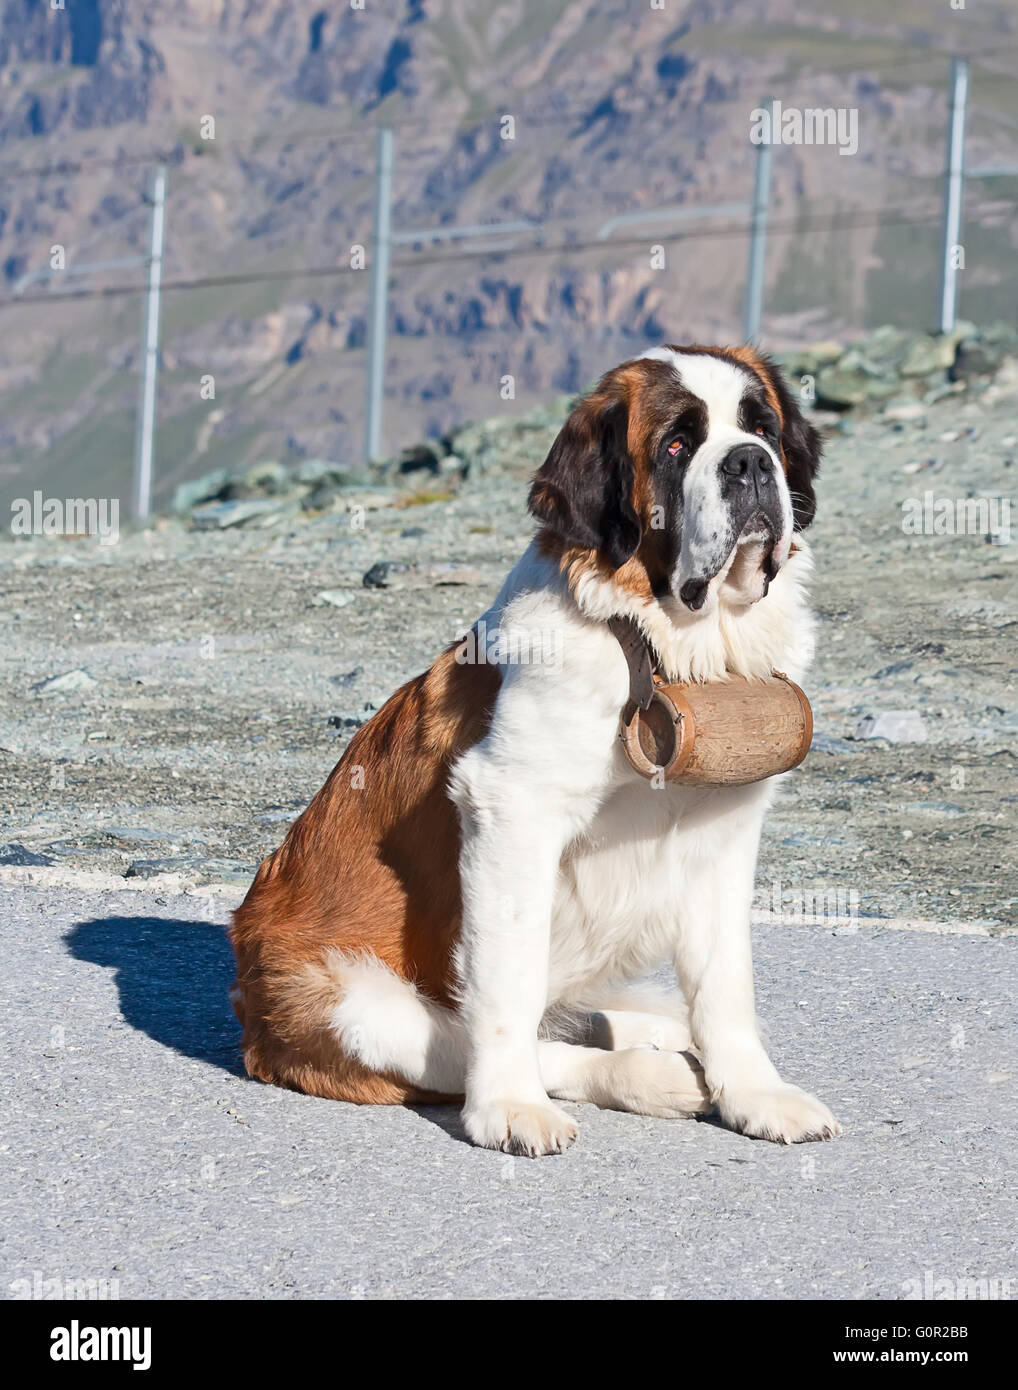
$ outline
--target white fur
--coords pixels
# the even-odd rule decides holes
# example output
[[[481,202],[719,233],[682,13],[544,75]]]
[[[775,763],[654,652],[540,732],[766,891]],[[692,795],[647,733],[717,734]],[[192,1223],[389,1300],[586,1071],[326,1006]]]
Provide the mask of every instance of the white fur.
[[[542,1088],[549,1095],[611,1108],[671,1117],[706,1112],[712,1105],[699,1062],[683,1050],[688,1046],[688,1028],[681,1019],[668,1013],[641,1013],[613,1010],[586,1017],[570,1015],[568,1030],[589,1039],[598,1034],[608,1048],[581,1045],[546,1036],[535,1043]],[[345,1054],[374,1071],[394,1073],[420,1088],[446,1094],[461,1094],[466,1087],[469,1041],[461,1014],[435,1004],[373,957],[358,957],[332,951],[326,965],[341,990],[341,1002],[334,1008],[329,1024]],[[480,1125],[486,1145],[531,1156],[561,1150],[575,1139],[576,1127],[569,1117],[549,1106],[545,1095],[536,1105],[510,1097],[494,1105],[480,1106],[474,1115],[474,1138]],[[664,1000],[642,999],[652,1007],[666,1007]]]
[[[722,679],[727,671],[762,678],[776,668],[800,679],[812,652],[812,631],[802,583],[810,562],[800,547],[773,580],[767,599],[750,607],[728,605],[723,587],[715,610],[677,624],[658,602],[644,603],[595,578],[581,581],[572,595],[555,567],[531,546],[486,617],[489,630],[501,624],[557,635],[563,655],[562,667],[507,666],[489,735],[457,762],[450,786],[465,832],[461,866],[464,914],[457,965],[469,1052],[464,1121],[475,1141],[499,1147],[508,1112],[525,1113],[529,1148],[557,1151],[568,1138],[567,1117],[549,1102],[537,1040],[541,1018],[550,1004],[586,1000],[671,958],[690,1008],[692,1040],[702,1060],[707,1085],[724,1118],[748,1133],[788,1142],[837,1132],[836,1121],[820,1103],[781,1082],[759,1039],[754,1015],[749,916],[759,831],[774,781],[726,789],[656,788],[632,771],[617,740],[618,716],[628,691],[627,663],[603,620],[614,612],[629,611],[658,649],[670,679]]]
[[[560,664],[506,662],[488,734],[453,767],[449,789],[461,816],[462,929],[456,957],[458,1009],[442,1010],[378,966],[346,961],[344,998],[332,1022],[346,1049],[368,1065],[442,1092],[465,1091],[464,1124],[475,1143],[527,1154],[559,1152],[573,1141],[576,1125],[549,1097],[662,1114],[694,1114],[715,1101],[724,1120],[749,1134],[789,1142],[837,1133],[837,1124],[824,1105],[781,1081],[758,1036],[754,1010],[749,918],[759,833],[775,782],[720,789],[656,786],[631,769],[618,742],[619,715],[628,695],[627,663],[605,620],[618,613],[632,617],[655,648],[669,680],[763,678],[776,668],[800,680],[812,655],[813,627],[804,592],[811,559],[801,539],[790,556],[791,508],[781,474],[786,527],[774,554],[780,568],[762,600],[751,577],[760,560],[751,538],[712,583],[710,602],[694,615],[676,599],[643,600],[591,572],[570,588],[558,568],[531,544],[484,619],[487,628],[531,635],[523,650],[562,652]],[[736,424],[746,374],[717,358],[657,350],[646,355],[669,363],[708,405],[710,429],[685,478],[683,555],[676,580],[698,562],[697,539],[717,522],[719,460],[744,435]],[[687,1005],[639,1011],[611,1009],[615,982],[634,978],[672,961]],[[598,1008],[586,1040],[608,1041],[608,1048],[562,1040],[578,1031],[551,1025]]]

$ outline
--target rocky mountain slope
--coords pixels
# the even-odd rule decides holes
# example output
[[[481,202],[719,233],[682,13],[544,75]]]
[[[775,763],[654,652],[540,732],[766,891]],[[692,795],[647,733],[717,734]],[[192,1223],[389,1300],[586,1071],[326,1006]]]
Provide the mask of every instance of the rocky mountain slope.
[[[0,324],[0,494],[23,496],[27,485],[128,496],[139,343],[139,296],[69,299],[66,294],[140,285],[142,270],[126,266],[26,287],[14,290],[62,244],[69,265],[138,257],[147,244],[146,184],[157,157],[169,163],[166,279],[157,471],[158,496],[211,467],[316,458],[360,464],[368,274],[350,269],[350,247],[370,244],[374,127],[389,122],[397,133],[393,215],[396,228],[520,220],[542,225],[490,257],[465,242],[399,247],[391,290],[386,443],[389,449],[500,409],[504,376],[514,377],[513,412],[580,388],[606,366],[656,339],[731,338],[739,332],[746,249],[742,214],[722,214],[697,228],[664,221],[599,233],[610,218],[637,210],[746,200],[753,180],[748,114],[768,90],[788,104],[847,106],[860,110],[859,155],[842,159],[834,148],[784,147],[776,152],[766,320],[768,341],[781,345],[892,318],[909,327],[927,327],[933,314],[947,60],[928,51],[963,48],[982,54],[974,77],[969,149],[979,163],[1005,157],[1018,108],[1006,55],[1018,44],[1018,17],[1006,0],[990,0],[959,15],[907,0],[890,15],[876,0],[671,0],[662,9],[615,0],[420,0],[325,7],[317,0],[151,0],[71,0],[59,11],[40,0],[11,0],[0,19]],[[1014,180],[972,185],[972,272],[963,287],[965,313],[981,319],[1010,312]],[[666,245],[665,269],[651,269],[649,247]],[[205,377],[215,377],[215,400],[201,396]]]

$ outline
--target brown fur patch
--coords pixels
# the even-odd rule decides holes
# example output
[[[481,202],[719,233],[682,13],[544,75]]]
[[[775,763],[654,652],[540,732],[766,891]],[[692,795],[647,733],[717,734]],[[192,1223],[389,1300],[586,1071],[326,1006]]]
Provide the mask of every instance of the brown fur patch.
[[[237,961],[237,1012],[244,1028],[243,1057],[251,1076],[312,1094],[364,1103],[400,1103],[426,1096],[396,1078],[377,1076],[344,1055],[326,1023],[342,996],[342,971],[328,953],[370,954],[439,1003],[452,1004],[450,957],[460,926],[459,827],[456,809],[446,791],[452,762],[485,734],[501,679],[496,666],[458,663],[451,648],[424,674],[405,684],[355,736],[325,785],[290,830],[282,846],[263,862],[241,907],[235,912],[231,934]]]
[[[780,400],[774,386],[768,366],[757,351],[749,345],[723,349],[724,353],[733,360],[748,368],[756,375],[763,385],[768,403],[775,412],[782,427],[784,423],[784,418]]]

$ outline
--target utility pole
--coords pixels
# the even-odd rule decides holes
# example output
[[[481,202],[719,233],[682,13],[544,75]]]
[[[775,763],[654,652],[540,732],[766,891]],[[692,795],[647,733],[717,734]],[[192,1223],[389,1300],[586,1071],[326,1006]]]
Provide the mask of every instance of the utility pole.
[[[766,99],[760,107],[769,113],[767,136],[757,147],[753,199],[751,211],[751,226],[744,325],[744,342],[754,341],[759,337],[763,303],[766,238],[770,191],[774,108],[773,99]]]
[[[376,177],[374,215],[374,230],[368,334],[367,391],[364,450],[365,462],[369,463],[379,458],[381,452],[389,270],[390,264],[391,234],[390,230],[393,147],[393,134],[391,128],[379,127],[376,139]]]
[[[134,517],[139,520],[147,518],[150,512],[152,482],[158,365],[160,301],[165,221],[166,167],[160,166],[156,171],[153,182],[148,288],[143,310],[142,335],[141,382],[137,423],[134,480]]]
[[[958,267],[954,262],[955,250],[961,243],[964,172],[964,146],[968,84],[968,61],[964,58],[954,58],[952,68],[952,83],[944,196],[944,235],[940,319],[940,329],[945,335],[953,330],[956,316]]]

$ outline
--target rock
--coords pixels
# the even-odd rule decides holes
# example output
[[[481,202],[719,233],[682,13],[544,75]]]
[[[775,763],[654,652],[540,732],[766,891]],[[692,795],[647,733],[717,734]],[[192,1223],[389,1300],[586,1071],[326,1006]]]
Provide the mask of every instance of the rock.
[[[220,858],[168,857],[133,861],[124,873],[125,878],[151,878],[168,873],[195,875],[206,881],[218,881],[241,884],[247,884],[254,875],[256,866],[240,860]]]
[[[407,586],[411,572],[411,566],[405,562],[397,561],[378,561],[363,575],[362,585],[367,588],[402,588]]]
[[[893,371],[883,369],[879,364],[872,362],[858,349],[851,349],[835,364],[820,371],[816,380],[817,401],[820,405],[843,409],[870,401],[883,400],[896,394],[899,388]]]
[[[316,607],[329,606],[340,608],[347,606],[355,601],[356,593],[349,591],[336,589],[319,591],[312,600],[312,605]]]
[[[439,463],[439,471],[442,476],[466,475],[468,464],[459,454],[450,453],[443,456]]]
[[[927,742],[928,734],[920,712],[914,709],[901,711],[885,710],[866,714],[860,720],[855,733],[855,739],[885,739],[892,743],[910,743]]]
[[[195,509],[191,518],[193,530],[221,530],[255,524],[271,524],[281,518],[283,506],[281,498],[245,498],[212,503]]]
[[[987,407],[992,407],[1000,402],[1013,400],[1018,394],[1018,356],[1008,356],[1003,359],[994,378],[980,397],[981,404]]]
[[[894,398],[885,405],[881,418],[888,423],[903,425],[925,423],[926,419],[926,410],[922,403],[912,398]]]
[[[243,476],[243,483],[248,487],[269,496],[284,494],[292,489],[293,481],[289,472],[281,463],[274,461],[260,461],[247,470]]]
[[[992,377],[1003,359],[1004,351],[1002,346],[987,343],[979,340],[969,339],[960,343],[954,361],[948,371],[952,381],[966,382],[972,378],[985,377]]]
[[[362,666],[357,666],[349,672],[329,678],[330,683],[340,688],[348,688],[353,685],[362,673]]]
[[[172,511],[177,514],[186,513],[198,504],[218,497],[229,479],[226,468],[219,468],[195,480],[179,484],[175,490],[171,504]]]
[[[845,351],[844,345],[835,341],[826,341],[807,346],[790,352],[778,354],[776,359],[790,377],[815,376],[819,369],[837,362]]]
[[[948,396],[963,393],[965,389],[965,382],[946,380],[940,382],[922,396],[922,403],[927,406],[931,405]]]
[[[150,878],[165,873],[177,873],[185,871],[194,864],[194,860],[188,857],[168,857],[153,859],[141,859],[133,861],[125,871],[124,878]]]
[[[302,499],[301,506],[304,511],[316,511],[345,510],[347,503],[339,485],[334,480],[323,479]]]
[[[817,398],[823,405],[830,405],[841,409],[861,404],[868,398],[869,380],[861,372],[844,370],[839,366],[833,366],[819,373],[816,384]]]
[[[408,526],[400,532],[401,539],[418,539],[423,537],[426,533],[425,529],[420,526]]]
[[[858,756],[862,751],[850,741],[829,735],[815,732],[810,747],[810,752],[841,756]]]
[[[472,476],[493,472],[520,474],[533,472],[544,461],[556,436],[575,401],[576,397],[561,397],[547,405],[538,407],[522,416],[506,415],[460,426],[443,439],[442,443],[448,451],[463,462],[459,471]]]
[[[484,582],[484,576],[474,568],[454,562],[440,562],[432,564],[414,565],[399,561],[380,561],[371,567],[363,577],[364,586],[370,588],[401,589],[427,584],[433,586],[478,584]]]
[[[299,484],[312,487],[321,483],[328,483],[337,487],[370,486],[377,478],[372,469],[361,465],[340,463],[316,458],[302,461],[295,471],[294,478]]]
[[[910,341],[908,334],[899,328],[889,325],[882,325],[869,334],[863,346],[863,354],[866,360],[882,374],[890,372],[898,373],[901,365],[909,349]]]
[[[120,842],[137,843],[143,843],[147,842],[160,843],[173,838],[165,832],[152,830],[144,827],[124,826],[111,826],[102,827],[101,835]]]
[[[0,865],[7,866],[39,867],[52,865],[56,862],[53,858],[29,850],[20,843],[12,842],[0,846]]]
[[[316,458],[302,460],[295,471],[295,478],[297,482],[307,485],[313,485],[325,480],[334,480],[338,478],[342,466],[327,460]]]
[[[364,723],[366,719],[358,715],[333,715],[328,718],[327,722],[329,727],[335,728],[344,731],[352,731],[361,727]]]
[[[435,443],[424,442],[404,449],[397,459],[396,470],[401,474],[425,471],[435,474],[439,473],[440,461],[444,453]]]
[[[920,377],[936,371],[944,372],[953,366],[961,336],[957,329],[951,333],[943,335],[917,335],[913,340],[900,367],[901,377]]]
[[[30,688],[31,692],[40,697],[44,697],[89,691],[97,687],[98,683],[85,671],[79,668],[57,676],[53,676],[34,684]]]

